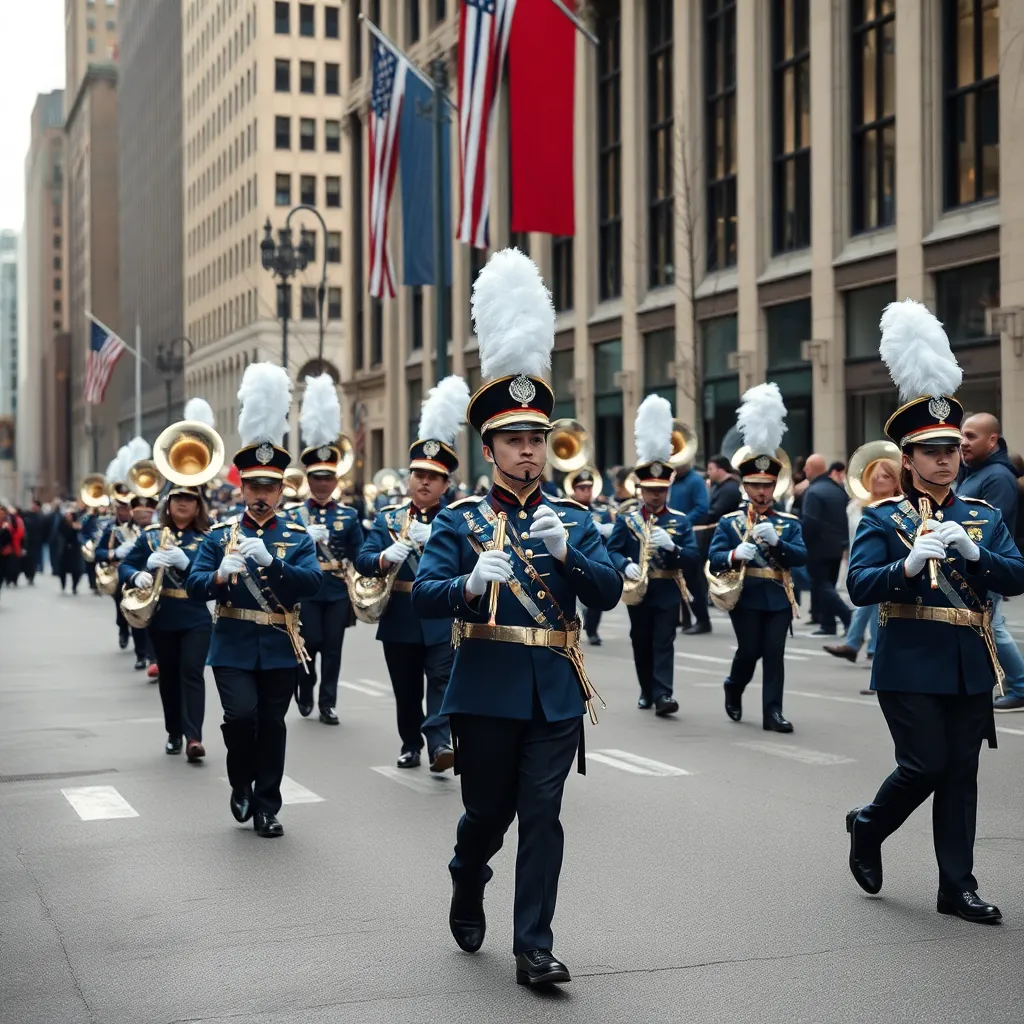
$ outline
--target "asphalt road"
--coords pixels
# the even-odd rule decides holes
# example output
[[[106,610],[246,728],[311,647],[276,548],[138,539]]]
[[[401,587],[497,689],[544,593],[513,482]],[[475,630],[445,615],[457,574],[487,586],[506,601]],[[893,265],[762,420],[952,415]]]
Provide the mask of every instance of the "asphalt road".
[[[999,716],[999,750],[983,752],[977,866],[983,896],[1001,905],[1005,923],[989,928],[938,916],[928,808],[920,809],[885,847],[886,884],[879,898],[863,895],[848,873],[844,813],[869,798],[892,766],[892,748],[874,698],[860,695],[869,672],[825,656],[803,627],[789,644],[785,711],[797,730],[783,737],[761,731],[757,690],[748,691],[746,720],[738,726],[725,719],[719,686],[734,643],[727,621],[716,618],[713,635],[676,641],[678,717],[662,721],[635,709],[636,688],[623,609],[605,617],[603,647],[586,651],[591,675],[610,707],[588,733],[589,775],[569,779],[563,816],[567,842],[555,928],[557,952],[572,969],[573,984],[546,996],[515,986],[510,949],[514,832],[493,862],[497,874],[487,893],[488,937],[475,957],[459,952],[447,930],[448,860],[460,808],[457,780],[392,768],[399,746],[384,661],[370,627],[358,626],[345,641],[338,729],[290,713],[284,840],[264,841],[229,817],[216,688],[208,683],[205,765],[165,756],[158,695],[117,646],[111,599],[61,597],[51,577],[0,597],[0,1023],[5,1024],[166,1024],[185,1021],[302,1024],[677,1022],[857,1024],[868,1022],[1021,1024],[1024,1012],[1024,714]],[[1024,641],[1023,599],[1007,607]]]

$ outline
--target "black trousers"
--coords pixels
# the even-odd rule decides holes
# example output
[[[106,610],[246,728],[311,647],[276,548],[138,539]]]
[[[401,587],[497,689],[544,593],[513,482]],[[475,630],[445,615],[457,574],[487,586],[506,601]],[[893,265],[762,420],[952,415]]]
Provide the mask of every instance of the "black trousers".
[[[123,594],[123,587],[119,587],[113,596],[116,610],[116,622],[120,635],[125,635],[130,632],[132,638],[134,651],[137,659],[148,659],[151,653],[148,643],[147,630],[130,628],[121,611],[120,604]]]
[[[737,641],[737,649],[726,683],[745,688],[752,679],[758,659],[762,661],[762,705],[765,717],[773,711],[782,711],[784,679],[784,657],[786,640],[792,620],[792,610],[788,608],[778,611],[766,611],[735,608],[730,614]]]
[[[77,557],[73,558],[69,556],[61,560],[58,574],[60,581],[62,592],[66,589],[67,579],[70,575],[73,591],[77,593],[77,589],[82,575],[81,562]],[[94,579],[90,584],[94,590],[95,588]]]
[[[584,630],[587,637],[597,636],[602,615],[601,609],[587,607],[584,614]]]
[[[565,842],[559,818],[564,785],[575,758],[581,734],[582,718],[547,723],[535,700],[534,718],[528,721],[464,715],[451,716],[457,744],[457,761],[465,810],[458,825],[455,849],[449,869],[454,880],[483,885],[494,875],[488,861],[501,849],[505,832],[518,815],[518,843],[515,884],[513,953],[553,948],[552,924]]]
[[[702,565],[684,571],[684,579],[691,596],[691,600],[688,605],[697,624],[710,624],[710,618],[708,604],[708,588]]]
[[[97,590],[95,572],[95,564],[91,562],[85,562],[85,574],[86,574],[90,589],[95,592]]]
[[[285,716],[295,689],[299,669],[248,670],[215,666],[214,675],[224,713],[222,731],[227,749],[227,771],[230,784],[235,790],[253,786],[252,810],[276,814],[282,805],[280,786],[284,771],[286,740]]]
[[[160,669],[159,688],[164,714],[165,728],[169,736],[183,736],[188,740],[202,740],[202,729],[205,712],[205,686],[204,669],[210,641],[211,627],[179,631],[163,631],[150,627],[149,636]]]
[[[397,727],[402,743],[402,753],[422,751],[425,739],[428,752],[452,742],[447,717],[439,714],[455,656],[450,643],[431,645],[383,642],[384,655],[396,700]],[[426,716],[423,709],[424,676],[426,680]]]
[[[301,608],[301,631],[310,659],[308,671],[299,673],[298,689],[300,702],[312,706],[314,689],[317,683],[316,656],[320,654],[320,677],[319,708],[332,710],[336,705],[345,630],[349,622],[350,606],[346,600],[330,602],[304,601]]]
[[[879,691],[877,697],[894,743],[897,768],[883,783],[871,804],[861,809],[858,818],[859,834],[869,842],[883,843],[929,795],[934,794],[932,813],[934,847],[938,864],[940,889],[949,893],[976,890],[979,886],[972,872],[977,813],[977,777],[982,741],[994,735],[991,695],[938,695]]]
[[[627,607],[631,626],[630,635],[636,671],[641,694],[650,700],[655,700],[661,696],[671,696],[673,692],[674,660],[674,642],[680,614],[678,604],[668,608],[657,608],[642,604]]]
[[[839,595],[836,588],[842,559],[808,561],[807,568],[811,582],[812,594],[812,606],[817,615],[820,628],[828,633],[835,633],[837,618],[846,629],[851,622],[852,612]]]

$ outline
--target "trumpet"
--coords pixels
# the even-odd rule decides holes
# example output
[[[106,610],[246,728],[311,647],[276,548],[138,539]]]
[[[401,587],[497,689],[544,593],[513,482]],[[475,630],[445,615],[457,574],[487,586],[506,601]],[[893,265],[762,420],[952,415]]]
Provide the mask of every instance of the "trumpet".
[[[225,553],[239,553],[240,549],[239,540],[239,526],[237,521],[232,525],[229,537],[229,541]],[[238,584],[238,573],[233,573],[230,578],[230,582],[233,587]]]
[[[507,517],[504,512],[498,512],[497,523],[494,532],[492,550],[504,550],[506,541]],[[499,596],[500,583],[496,581],[491,583],[488,598],[489,615],[488,626],[496,626],[496,614]]]
[[[931,519],[933,514],[931,502],[927,497],[922,497],[919,501],[918,511],[921,521],[917,536],[922,536],[930,532],[926,527],[927,521]],[[932,590],[938,589],[938,561],[934,559],[928,559],[928,568],[929,583]]]

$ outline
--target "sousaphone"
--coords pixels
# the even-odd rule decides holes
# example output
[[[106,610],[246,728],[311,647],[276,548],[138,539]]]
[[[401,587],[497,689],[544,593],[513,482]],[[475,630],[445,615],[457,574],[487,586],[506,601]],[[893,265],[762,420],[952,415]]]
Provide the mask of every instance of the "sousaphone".
[[[547,460],[554,470],[565,473],[577,471],[594,462],[594,447],[589,434],[583,424],[571,418],[562,418],[554,421],[548,436],[547,447]]]
[[[863,502],[870,500],[870,480],[876,466],[880,461],[889,461],[895,464],[898,473],[901,460],[901,453],[899,447],[891,441],[883,439],[866,443],[854,451],[849,460],[846,478],[846,489],[849,496]]]

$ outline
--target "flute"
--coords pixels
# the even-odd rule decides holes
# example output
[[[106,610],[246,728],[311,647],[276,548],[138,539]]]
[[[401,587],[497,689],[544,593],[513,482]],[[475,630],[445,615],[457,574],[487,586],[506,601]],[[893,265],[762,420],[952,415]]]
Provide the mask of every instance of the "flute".
[[[500,511],[497,515],[497,524],[494,530],[492,550],[503,550],[505,546],[507,522],[507,515]],[[495,581],[490,584],[490,589],[488,601],[489,605],[489,614],[488,625],[492,627],[496,625],[496,614],[498,602],[500,582]]]
[[[931,532],[925,528],[926,522],[932,518],[932,506],[930,501],[926,496],[919,500],[918,512],[921,519],[921,526],[919,532],[919,536]],[[935,559],[928,559],[928,572],[930,587],[933,590],[938,589],[938,561]]]

